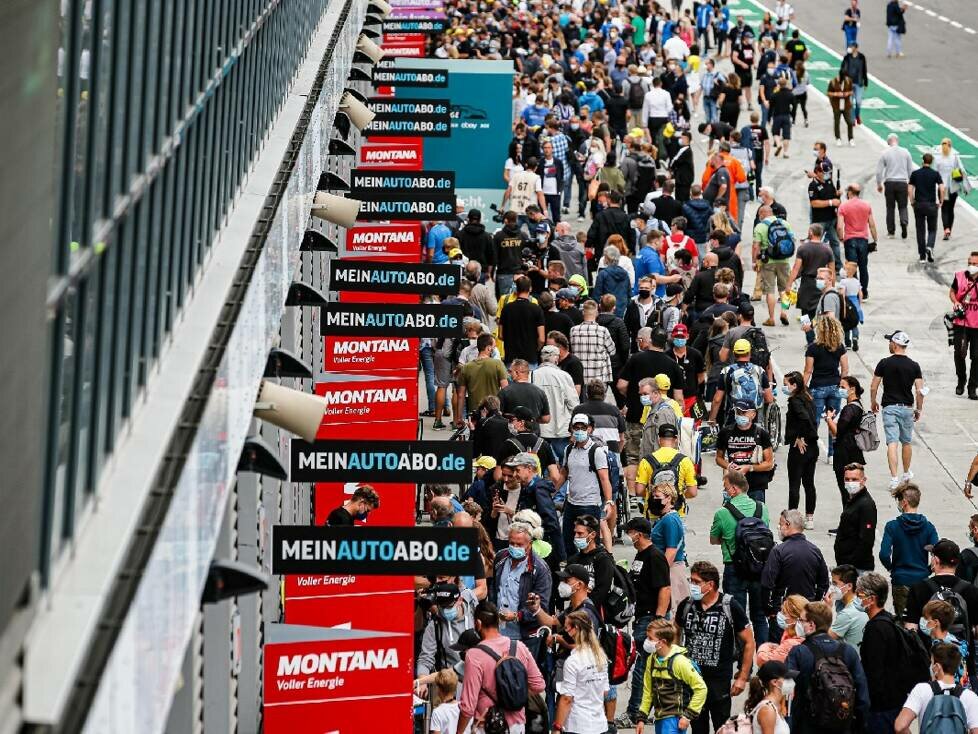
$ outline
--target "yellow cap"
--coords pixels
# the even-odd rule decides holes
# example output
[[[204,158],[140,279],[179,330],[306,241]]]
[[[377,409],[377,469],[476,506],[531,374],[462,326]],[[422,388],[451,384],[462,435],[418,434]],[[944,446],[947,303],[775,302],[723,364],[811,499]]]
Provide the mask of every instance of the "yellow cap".
[[[657,388],[660,392],[663,391],[668,391],[671,387],[671,379],[666,375],[661,373],[654,376],[654,378]]]
[[[745,339],[739,339],[735,341],[733,348],[733,352],[738,355],[749,354],[751,351],[751,345],[749,341]]]
[[[483,468],[487,470],[492,470],[496,468],[497,464],[496,460],[491,456],[484,455],[478,457],[473,463],[474,466],[478,468]]]
[[[458,248],[451,248],[448,253],[449,258],[452,258],[463,255],[462,251]]]
[[[639,127],[635,127],[627,134],[631,137],[638,138],[644,138],[644,130]]]

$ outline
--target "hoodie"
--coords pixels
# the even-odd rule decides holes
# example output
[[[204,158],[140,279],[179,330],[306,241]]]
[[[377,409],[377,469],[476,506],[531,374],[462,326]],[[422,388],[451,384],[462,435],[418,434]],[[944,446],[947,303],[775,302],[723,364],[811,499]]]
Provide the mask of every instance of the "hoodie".
[[[639,713],[640,720],[645,721],[650,715],[655,721],[684,715],[690,720],[695,719],[702,709],[706,699],[707,687],[701,675],[683,647],[673,643],[666,658],[660,658],[655,654],[648,656],[643,681],[643,690]]]
[[[599,270],[592,292],[592,298],[598,302],[603,294],[612,294],[616,297],[615,315],[619,317],[623,316],[631,294],[631,284],[626,270],[619,265],[611,265]]]
[[[492,238],[487,232],[484,224],[480,222],[468,222],[457,232],[461,250],[467,259],[477,261],[484,267],[494,265]]]
[[[732,248],[726,245],[722,245],[713,250],[716,254],[718,258],[718,268],[730,268],[735,273],[735,279],[738,289],[742,289],[744,275],[742,262],[739,257]]]
[[[493,239],[494,259],[498,273],[514,275],[520,272],[522,264],[522,251],[529,243],[525,234],[516,226],[505,225],[496,232]]]
[[[552,247],[557,249],[561,261],[565,267],[565,276],[568,280],[574,275],[586,275],[586,259],[584,249],[575,236],[567,234],[554,237],[551,243]]]
[[[460,653],[450,648],[457,642],[462,632],[474,628],[474,610],[478,601],[471,590],[463,589],[461,593],[462,603],[460,614],[452,621],[446,620],[440,611],[435,613],[424,628],[420,650],[417,657],[416,670],[418,677],[447,667],[452,667],[462,659]]]
[[[713,206],[703,198],[688,200],[683,206],[683,211],[687,219],[687,226],[685,232],[698,244],[707,243],[710,225],[710,219],[713,214]]]
[[[635,287],[632,292],[637,295],[638,291],[638,283],[641,278],[648,275],[666,274],[665,268],[659,253],[653,248],[646,244],[640,248],[637,255],[634,259],[635,277]],[[655,295],[661,298],[665,293],[665,284],[656,286]]]
[[[934,525],[921,513],[904,513],[886,523],[879,551],[879,559],[891,575],[893,586],[909,586],[930,576],[928,553],[924,546],[938,543],[939,537]]]

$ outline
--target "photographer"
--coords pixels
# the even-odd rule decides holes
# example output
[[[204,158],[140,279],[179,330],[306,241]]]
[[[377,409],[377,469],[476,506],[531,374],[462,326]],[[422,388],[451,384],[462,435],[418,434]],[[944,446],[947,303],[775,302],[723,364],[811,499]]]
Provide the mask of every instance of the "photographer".
[[[522,270],[531,280],[531,293],[536,296],[547,289],[548,267],[551,260],[560,261],[560,255],[558,250],[550,244],[553,233],[553,226],[550,220],[546,219],[538,206],[530,205],[526,211],[528,220],[529,242],[522,250]]]

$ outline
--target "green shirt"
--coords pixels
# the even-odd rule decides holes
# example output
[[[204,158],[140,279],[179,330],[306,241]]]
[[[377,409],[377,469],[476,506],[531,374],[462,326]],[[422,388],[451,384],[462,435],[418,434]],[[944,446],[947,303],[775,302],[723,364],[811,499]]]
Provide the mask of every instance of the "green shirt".
[[[841,608],[836,608],[836,615],[830,630],[852,646],[858,648],[862,641],[864,628],[868,621],[868,615],[863,610],[855,608],[854,601]]]
[[[637,48],[645,44],[646,27],[646,23],[645,19],[637,15],[631,19],[631,24],[635,30],[633,34],[633,45]]]
[[[736,521],[731,513],[726,508],[722,507],[715,512],[710,532],[710,538],[722,538],[721,547],[724,564],[731,563],[735,546]],[[753,516],[757,503],[749,497],[745,492],[732,498],[729,502],[745,516]],[[765,524],[769,525],[769,516],[767,504],[762,504],[762,518]]]
[[[769,217],[759,221],[753,231],[753,241],[758,242],[759,247],[762,252],[768,248],[768,233],[769,225],[777,218],[773,217]],[[790,225],[786,220],[781,220],[790,234],[795,235]],[[771,258],[767,262],[787,262],[790,258],[779,259]]]
[[[507,379],[506,369],[499,359],[479,357],[466,364],[462,369],[458,378],[458,384],[465,387],[467,391],[466,399],[469,410],[476,410],[485,398],[499,394],[501,380]]]

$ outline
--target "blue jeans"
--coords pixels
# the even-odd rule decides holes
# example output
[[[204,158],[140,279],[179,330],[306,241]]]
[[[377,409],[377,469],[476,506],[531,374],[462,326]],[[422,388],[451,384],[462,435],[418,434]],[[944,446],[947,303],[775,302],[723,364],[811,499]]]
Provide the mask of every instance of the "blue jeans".
[[[546,439],[551,449],[558,464],[563,465],[564,456],[570,441],[569,435],[564,437]]]
[[[814,401],[816,416],[816,428],[819,426],[823,415],[826,409],[833,409],[837,415],[840,409],[841,401],[837,385],[826,386],[811,388],[811,393]],[[830,456],[833,454],[834,438],[829,433],[828,440],[828,452]]]
[[[719,112],[716,100],[708,96],[704,95],[703,100],[703,104],[704,114],[706,121],[711,123],[719,121]]]
[[[567,553],[569,557],[577,552],[573,542],[574,534],[574,523],[577,518],[584,515],[590,515],[600,520],[602,507],[598,505],[575,505],[569,502],[565,502],[563,512],[562,538]]]
[[[567,208],[570,207],[572,182],[574,179],[574,175],[568,160],[563,160],[564,174],[564,179],[562,183],[562,197],[563,207]]]
[[[825,234],[824,241],[828,244],[832,251],[834,258],[836,270],[837,274],[841,272],[843,263],[840,243],[836,229],[837,219],[834,217],[829,221],[819,223],[823,228]]]
[[[888,26],[887,53],[889,55],[893,55],[902,53],[902,34],[897,31],[895,26]]]
[[[732,563],[726,563],[724,567],[722,578],[722,587],[723,593],[729,594],[747,611],[749,606],[748,614],[753,626],[755,640],[767,640],[769,633],[769,625],[761,604],[761,587],[759,581],[744,581],[740,579]]]
[[[654,734],[680,734],[679,723],[680,716],[673,716],[654,721]]]
[[[863,100],[864,87],[859,84],[853,84],[853,108],[854,122],[860,117],[862,98]]]
[[[648,655],[644,650],[643,645],[646,635],[646,630],[652,619],[652,615],[644,615],[636,618],[633,625],[632,636],[637,652],[636,658],[631,675],[631,690],[626,711],[631,717],[637,714],[640,708],[643,693],[644,681],[644,676]]]
[[[495,276],[496,292],[497,298],[507,294],[511,291],[515,279],[518,274],[504,274],[496,272]]]
[[[425,344],[420,347],[419,352],[420,364],[424,374],[427,399],[427,411],[433,411],[435,407],[435,395],[436,389],[434,379],[433,348],[429,345]]]
[[[847,49],[857,42],[858,31],[858,27],[843,26],[843,30],[845,37],[845,45]]]
[[[869,280],[868,267],[868,249],[869,243],[867,239],[863,238],[847,238],[844,242],[845,259],[856,263],[858,267],[858,272],[861,289],[864,299],[868,294],[868,284]]]

